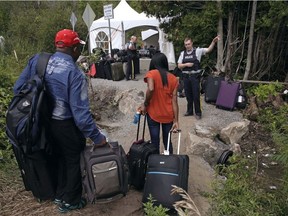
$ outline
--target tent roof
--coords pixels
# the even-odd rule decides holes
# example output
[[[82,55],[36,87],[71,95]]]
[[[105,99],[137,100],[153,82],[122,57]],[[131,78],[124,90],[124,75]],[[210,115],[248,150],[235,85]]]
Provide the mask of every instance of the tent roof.
[[[124,23],[124,31],[135,27],[144,26],[153,26],[158,27],[159,25],[159,21],[154,17],[147,17],[145,13],[139,13],[132,8],[130,6],[125,0],[121,0],[119,4],[113,9],[114,17],[113,19],[110,19],[110,27],[115,29],[119,29],[120,28],[119,24]],[[90,32],[96,30],[100,28],[107,27],[108,29],[108,20],[104,20],[104,16],[93,22],[90,28]]]
[[[141,33],[141,37],[143,41],[144,41],[150,37],[154,35],[160,33],[156,30],[152,29],[147,29],[149,30],[143,31]]]
[[[173,43],[167,41],[164,33],[159,27],[160,21],[155,17],[148,17],[144,12],[140,13],[136,12],[125,0],[121,0],[117,6],[113,9],[114,17],[113,19],[110,19],[110,30],[109,27],[109,21],[104,19],[104,16],[94,21],[93,22],[90,28],[89,38],[90,44],[90,51],[97,46],[96,41],[96,37],[100,37],[99,38],[98,42],[105,33],[106,37],[111,29],[111,46],[109,43],[109,47],[118,48],[124,48],[125,40],[125,32],[130,29],[143,26],[153,29],[158,30],[159,38],[158,42],[159,44],[160,51],[164,53],[167,57],[169,62],[175,63],[175,57]],[[100,32],[104,32],[104,34],[99,34]]]

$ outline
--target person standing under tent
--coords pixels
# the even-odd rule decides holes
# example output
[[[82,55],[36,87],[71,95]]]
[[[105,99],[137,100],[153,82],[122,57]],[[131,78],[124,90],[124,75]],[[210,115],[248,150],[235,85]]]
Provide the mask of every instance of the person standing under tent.
[[[128,57],[127,62],[128,65],[126,66],[128,67],[126,73],[126,80],[136,80],[136,74],[139,74],[139,60],[137,54],[137,37],[133,35],[133,37],[132,35],[129,42],[127,45],[126,50],[127,48],[127,53]]]

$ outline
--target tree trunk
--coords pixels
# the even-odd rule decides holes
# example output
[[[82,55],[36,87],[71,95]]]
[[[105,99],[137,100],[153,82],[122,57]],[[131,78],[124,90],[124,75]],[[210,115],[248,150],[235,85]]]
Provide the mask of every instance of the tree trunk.
[[[275,48],[277,48],[276,45],[277,40],[278,36],[279,28],[279,24],[278,27],[272,32],[271,32],[266,40],[267,41],[262,42],[262,51],[264,54],[262,58],[257,61],[258,63],[257,71],[253,71],[253,73],[257,74],[257,79],[261,80],[262,77],[266,75],[268,75],[269,78],[270,76],[270,72],[272,67],[277,61],[279,53],[276,53]],[[277,55],[277,58],[275,58],[275,55]]]
[[[223,72],[225,72],[230,75],[231,73],[231,59],[233,45],[232,44],[233,37],[232,39],[233,21],[233,11],[230,10],[229,12],[228,19],[228,24],[227,41],[227,45],[226,49],[227,49],[226,55],[225,62],[223,69]]]
[[[242,41],[239,47],[241,47],[242,45],[241,55],[236,71],[236,75],[237,75],[240,69],[241,65],[244,55],[245,48],[246,34],[248,23],[249,14],[250,10],[250,3],[249,1],[248,6],[246,20],[245,24],[245,28]]]
[[[263,43],[263,40],[261,40],[261,35],[259,34],[257,34],[256,39],[254,44],[253,59],[254,64],[252,66],[250,70],[252,71],[256,71],[257,69],[258,64],[257,63],[259,60],[261,52],[261,43]]]
[[[251,68],[252,58],[253,41],[254,37],[254,29],[256,16],[257,6],[257,0],[253,0],[252,10],[251,15],[250,29],[249,36],[248,50],[247,57],[247,62],[245,70],[244,78],[242,79],[246,80],[248,79]]]
[[[223,22],[222,15],[220,15],[218,21],[218,34],[220,35],[220,39],[217,43],[217,61],[216,68],[220,69],[222,72],[223,68],[223,49],[224,51],[223,44]],[[222,4],[221,0],[217,0],[217,5],[219,12],[223,11],[222,10]],[[222,13],[218,13],[221,14],[223,14]]]

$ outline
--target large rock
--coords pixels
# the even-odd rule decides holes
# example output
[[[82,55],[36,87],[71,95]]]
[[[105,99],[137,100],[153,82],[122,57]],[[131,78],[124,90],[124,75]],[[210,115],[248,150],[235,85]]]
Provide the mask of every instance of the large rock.
[[[208,126],[199,124],[195,124],[195,131],[196,135],[201,136],[199,137],[204,137],[213,139],[218,133],[219,135],[220,129],[214,126]]]
[[[120,92],[119,92],[115,95],[114,102],[119,105],[118,106],[119,110],[126,115],[131,115],[131,116],[135,113],[137,109],[144,101],[144,93],[145,92],[134,89],[129,89],[131,90],[127,90]]]
[[[230,124],[226,127],[221,130],[220,135],[221,139],[226,143],[231,144],[238,143],[245,134],[248,133],[249,129],[248,127],[250,123],[250,121],[246,119],[242,120],[244,121],[234,122]]]
[[[192,133],[189,133],[190,144],[188,146],[187,144],[186,152],[189,156],[189,154],[201,156],[207,162],[212,166],[216,165],[219,158],[224,150],[230,149],[230,146],[220,141],[216,141],[216,139],[212,140],[214,139],[204,137],[200,137]]]

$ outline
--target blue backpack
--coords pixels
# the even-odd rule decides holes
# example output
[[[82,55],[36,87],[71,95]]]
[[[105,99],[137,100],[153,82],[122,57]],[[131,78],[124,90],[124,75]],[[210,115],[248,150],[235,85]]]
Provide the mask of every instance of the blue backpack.
[[[48,107],[48,98],[46,94],[44,81],[47,64],[51,55],[50,53],[41,53],[37,62],[36,67],[36,74],[29,80],[23,84],[19,93],[14,96],[9,104],[7,113],[6,118],[6,133],[8,137],[11,144],[20,149],[23,153],[27,154],[41,150],[46,149],[47,147],[47,143],[45,131],[47,127],[45,127],[49,118],[50,113]]]

